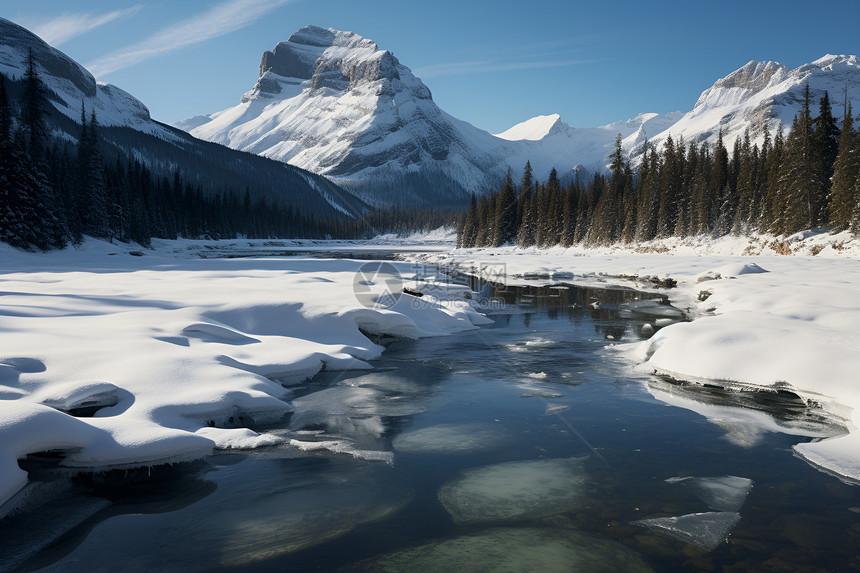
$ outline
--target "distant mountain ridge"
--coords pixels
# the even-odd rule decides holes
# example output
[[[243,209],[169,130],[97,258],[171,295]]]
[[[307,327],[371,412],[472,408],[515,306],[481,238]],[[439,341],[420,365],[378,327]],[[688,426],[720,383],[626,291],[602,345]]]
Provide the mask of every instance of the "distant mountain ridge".
[[[0,70],[7,78],[13,103],[27,67],[28,54],[32,52],[37,74],[46,87],[50,107],[47,116],[49,130],[54,135],[75,142],[80,133],[80,122],[82,106],[88,115],[94,112],[101,127],[100,134],[108,147],[128,156],[141,160],[158,176],[172,178],[175,170],[181,169],[188,182],[202,185],[212,193],[232,189],[239,193],[248,188],[254,195],[309,215],[329,217],[357,216],[369,209],[366,205],[325,178],[301,169],[196,139],[185,132],[153,120],[146,106],[127,92],[115,86],[99,82],[82,66],[62,52],[50,46],[33,33],[8,20],[0,18]]]
[[[801,107],[806,85],[809,84],[812,108],[816,114],[820,99],[827,90],[834,117],[842,118],[846,92],[850,100],[860,102],[860,63],[855,55],[827,55],[815,61],[792,69],[779,63],[752,61],[718,81],[703,92],[693,108],[665,130],[650,139],[656,145],[661,145],[670,133],[675,140],[683,137],[686,142],[714,144],[721,130],[724,141],[729,145],[749,130],[752,141],[760,143],[764,137],[764,128],[774,134],[781,124],[785,130],[790,128],[794,116]],[[625,149],[633,150],[637,142],[625,141]]]
[[[799,105],[799,94],[807,80],[816,99],[828,89],[836,116],[841,116],[843,82],[860,77],[855,56],[829,56],[793,70],[774,62],[751,62],[705,90],[691,112],[643,113],[634,118],[594,128],[574,128],[563,122],[558,114],[537,116],[494,136],[446,113],[436,105],[428,88],[390,52],[356,33],[306,26],[262,56],[258,81],[237,106],[210,115],[198,116],[174,124],[198,137],[293,164],[326,176],[375,205],[461,203],[472,193],[483,194],[496,187],[508,168],[518,173],[528,159],[538,178],[544,179],[553,167],[563,179],[577,173],[604,170],[618,133],[622,134],[624,151],[635,160],[645,141],[661,146],[669,134],[689,142],[714,142],[720,129],[729,144],[749,129],[754,140],[760,140],[765,126],[773,132],[781,120],[786,128]],[[860,96],[854,87],[849,96]]]

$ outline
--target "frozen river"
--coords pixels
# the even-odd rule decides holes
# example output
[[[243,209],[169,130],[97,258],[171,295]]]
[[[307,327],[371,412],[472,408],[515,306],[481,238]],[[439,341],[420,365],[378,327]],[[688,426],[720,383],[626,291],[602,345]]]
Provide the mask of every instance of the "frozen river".
[[[568,286],[515,288],[473,283],[494,323],[475,331],[419,340],[381,339],[388,348],[369,371],[325,372],[291,387],[294,412],[279,423],[254,429],[287,441],[245,453],[219,453],[197,462],[140,470],[107,472],[77,477],[52,511],[8,521],[0,527],[1,545],[28,542],[24,530],[60,528],[65,515],[79,507],[99,508],[92,517],[21,566],[20,570],[72,571],[150,571],[453,570],[616,571],[735,570],[844,570],[860,566],[860,490],[821,472],[793,455],[791,445],[841,433],[791,394],[742,395],[717,389],[691,388],[635,372],[611,345],[642,338],[644,324],[662,326],[684,317],[658,299],[630,290],[605,290]],[[51,484],[51,459],[26,461],[32,480]]]

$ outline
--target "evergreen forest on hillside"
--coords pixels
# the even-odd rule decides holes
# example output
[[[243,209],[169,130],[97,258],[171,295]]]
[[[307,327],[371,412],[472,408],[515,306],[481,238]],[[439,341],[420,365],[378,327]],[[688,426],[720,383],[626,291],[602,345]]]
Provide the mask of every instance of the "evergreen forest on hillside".
[[[178,167],[167,173],[148,164],[147,159],[112,150],[114,157],[107,160],[96,114],[81,107],[80,132],[74,142],[49,129],[47,120],[49,93],[39,78],[30,55],[21,99],[15,106],[7,91],[7,79],[0,73],[0,241],[25,249],[47,250],[81,242],[84,235],[123,242],[133,241],[147,247],[152,238],[317,238],[367,238],[383,232],[405,232],[453,225],[458,213],[399,208],[367,212],[360,219],[347,216],[325,217],[281,203],[267,191],[228,188],[212,189],[212,183],[195,171],[186,173]]]
[[[81,242],[83,235],[148,245],[152,238],[365,238],[385,232],[404,233],[458,224],[458,247],[496,246],[514,242],[521,247],[583,244],[594,245],[639,242],[675,236],[740,234],[763,231],[781,236],[826,225],[860,235],[860,134],[848,102],[840,126],[834,117],[826,91],[813,117],[808,85],[802,107],[788,132],[764,133],[763,145],[753,144],[749,133],[735,141],[730,152],[720,135],[715,146],[688,144],[668,136],[661,150],[645,143],[636,169],[622,153],[620,134],[610,158],[609,172],[563,186],[554,168],[545,182],[537,181],[528,162],[518,186],[509,172],[499,190],[477,199],[473,195],[465,215],[449,210],[397,207],[363,213],[361,217],[317,215],[280,202],[268,191],[229,187],[229,180],[217,188],[193,168],[154,169],[143,155],[113,150],[107,159],[96,114],[81,107],[80,133],[71,139],[47,128],[48,92],[37,75],[31,55],[17,106],[9,98],[6,78],[0,73],[0,240],[18,248],[47,250]]]
[[[841,127],[834,118],[827,93],[820,99],[817,116],[813,117],[808,85],[803,104],[786,136],[779,128],[773,138],[765,131],[763,145],[753,144],[749,133],[735,141],[731,152],[724,144],[721,133],[715,146],[689,144],[668,137],[660,151],[646,143],[642,152],[640,166],[635,171],[622,153],[620,134],[616,140],[608,175],[598,173],[586,183],[578,179],[563,188],[554,168],[546,182],[535,181],[530,163],[525,167],[518,189],[509,172],[499,190],[479,199],[472,197],[467,213],[458,226],[458,247],[499,246],[511,242],[523,247],[583,244],[606,245],[618,242],[629,243],[676,236],[743,234],[757,231],[783,235],[828,225],[860,235],[860,131],[855,129],[850,102],[846,107]]]

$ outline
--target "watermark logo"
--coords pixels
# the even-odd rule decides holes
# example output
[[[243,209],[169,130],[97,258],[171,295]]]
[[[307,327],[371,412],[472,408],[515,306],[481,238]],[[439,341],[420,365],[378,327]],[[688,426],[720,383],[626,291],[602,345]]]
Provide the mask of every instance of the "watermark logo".
[[[403,279],[394,264],[382,261],[364,263],[357,271],[353,280],[353,290],[356,300],[364,307],[374,309],[388,309],[394,306],[402,295],[403,289]]]
[[[444,268],[434,265],[412,265],[413,277],[405,280],[395,265],[384,261],[373,261],[361,264],[353,279],[353,290],[356,300],[364,307],[376,310],[390,309],[402,301],[415,308],[444,306],[453,301],[457,304],[466,304],[483,311],[504,307],[504,301],[494,295],[505,291],[506,268],[503,263],[482,263],[468,275],[455,268]],[[476,292],[468,285],[476,280]]]
[[[495,284],[497,289],[504,289],[506,284],[507,274],[506,263],[482,262],[478,264],[478,276],[481,280]]]

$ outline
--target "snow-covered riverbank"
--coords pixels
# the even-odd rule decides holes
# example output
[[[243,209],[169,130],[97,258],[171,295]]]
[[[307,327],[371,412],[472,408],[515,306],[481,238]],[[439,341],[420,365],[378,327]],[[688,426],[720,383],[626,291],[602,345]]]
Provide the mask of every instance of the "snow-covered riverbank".
[[[860,481],[860,325],[860,245],[832,235],[797,239],[789,243],[798,253],[816,252],[816,256],[784,256],[775,254],[768,241],[727,238],[722,241],[676,241],[636,248],[522,250],[517,248],[478,249],[429,254],[420,258],[423,262],[466,269],[515,284],[563,282],[604,286],[618,284],[647,289],[659,289],[649,277],[676,279],[677,288],[663,289],[675,305],[685,308],[695,320],[660,328],[648,341],[618,346],[643,368],[690,382],[718,381],[733,389],[790,390],[844,423],[849,433],[840,437],[795,445],[795,452],[816,466],[852,481]],[[745,251],[754,255],[731,256]]]
[[[0,245],[0,412],[0,516],[26,497],[27,475],[16,462],[30,452],[63,451],[62,466],[87,468],[133,467],[201,457],[218,448],[251,448],[276,443],[284,438],[253,431],[255,425],[279,419],[291,410],[289,385],[323,370],[362,369],[382,352],[364,333],[420,338],[471,329],[486,321],[462,296],[467,288],[438,286],[423,298],[405,295],[375,307],[372,302],[387,277],[360,272],[362,262],[301,257],[200,259],[200,253],[225,248],[225,244],[198,242],[157,242],[155,251],[89,240],[82,249],[42,254],[25,253]],[[238,241],[227,248],[324,248],[321,244]],[[409,278],[412,266],[394,262],[397,272]]]

